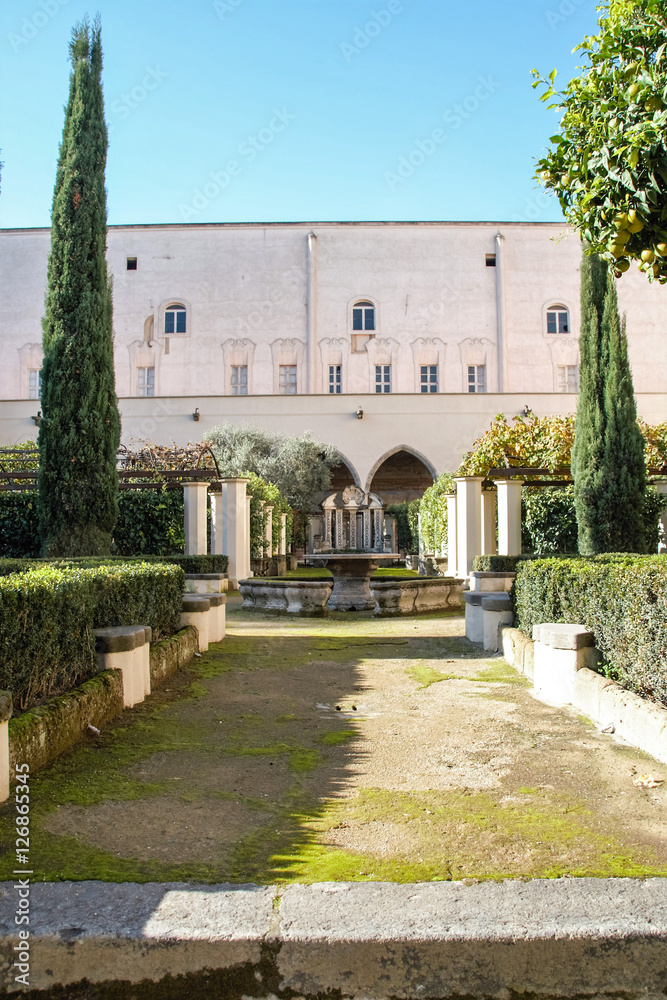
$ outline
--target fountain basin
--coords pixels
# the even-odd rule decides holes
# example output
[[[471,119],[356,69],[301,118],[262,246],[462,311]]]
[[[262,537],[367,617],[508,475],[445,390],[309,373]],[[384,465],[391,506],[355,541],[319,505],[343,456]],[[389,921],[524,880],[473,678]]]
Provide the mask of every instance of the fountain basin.
[[[464,581],[453,577],[396,577],[389,579],[375,579],[370,581],[370,590],[375,603],[374,615],[385,617],[443,611],[462,608]]]
[[[333,589],[327,604],[328,610],[339,611],[358,611],[375,610],[376,602],[371,592],[370,581],[371,575],[383,561],[396,561],[399,557],[397,553],[360,552],[358,553],[325,553],[309,554],[307,557],[310,562],[319,562],[332,572],[333,578]]]
[[[243,609],[253,608],[264,611],[301,615],[309,617],[320,617],[327,614],[326,606],[333,588],[333,581],[328,579],[297,578],[285,579],[271,579],[255,577],[239,581],[239,590],[244,600]]]

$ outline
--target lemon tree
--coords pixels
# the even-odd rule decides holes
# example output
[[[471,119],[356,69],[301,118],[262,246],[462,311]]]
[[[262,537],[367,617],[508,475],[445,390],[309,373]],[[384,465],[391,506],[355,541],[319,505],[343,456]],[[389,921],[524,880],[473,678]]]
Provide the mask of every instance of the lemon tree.
[[[544,78],[535,69],[533,88],[543,87],[540,99],[562,113],[559,132],[551,138],[548,153],[537,162],[537,179],[557,195],[566,218],[580,233],[587,245],[587,252],[600,254],[611,264],[617,277],[627,271],[634,260],[651,281],[667,282],[667,28],[664,0],[608,0],[600,5],[599,34],[588,37],[576,48],[584,53],[586,60],[580,75],[571,80],[563,92],[555,90],[556,70]]]

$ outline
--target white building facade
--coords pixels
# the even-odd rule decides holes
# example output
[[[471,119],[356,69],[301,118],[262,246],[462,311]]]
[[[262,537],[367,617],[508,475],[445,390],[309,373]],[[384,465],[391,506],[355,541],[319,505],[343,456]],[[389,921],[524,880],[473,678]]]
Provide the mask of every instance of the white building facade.
[[[123,414],[124,441],[150,439],[163,444],[199,439],[206,427],[227,418],[289,432],[308,430],[340,447],[358,484],[369,489],[368,475],[380,459],[402,447],[421,459],[431,474],[454,467],[497,411],[512,415],[529,403],[537,413],[570,412],[577,406],[580,242],[561,225],[525,223],[331,223],[118,226],[108,229],[108,261],[113,278],[116,384]],[[3,362],[0,374],[0,443],[8,445],[33,436],[42,355],[41,332],[50,230],[0,230],[0,344]],[[667,380],[667,291],[632,270],[619,283],[620,309],[627,314],[630,357],[640,412],[652,422],[667,419],[664,391]],[[362,437],[356,409],[364,412],[362,456],[354,438]],[[371,413],[383,414],[371,429]]]

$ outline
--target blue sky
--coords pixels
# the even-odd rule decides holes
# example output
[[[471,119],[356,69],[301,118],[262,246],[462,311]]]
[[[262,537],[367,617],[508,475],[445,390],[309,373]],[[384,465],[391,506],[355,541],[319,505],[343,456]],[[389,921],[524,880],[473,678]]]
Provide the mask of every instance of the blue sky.
[[[67,47],[72,24],[86,14],[102,13],[106,113],[111,130],[107,180],[110,223],[330,220],[560,220],[558,204],[534,186],[532,165],[558,123],[531,89],[530,69],[534,66],[547,73],[556,65],[564,81],[574,74],[578,58],[570,50],[596,27],[595,0],[466,0],[226,0],[98,1],[94,7],[81,0],[4,0],[0,9],[0,144],[4,165],[0,203],[1,227],[47,226],[69,74]]]

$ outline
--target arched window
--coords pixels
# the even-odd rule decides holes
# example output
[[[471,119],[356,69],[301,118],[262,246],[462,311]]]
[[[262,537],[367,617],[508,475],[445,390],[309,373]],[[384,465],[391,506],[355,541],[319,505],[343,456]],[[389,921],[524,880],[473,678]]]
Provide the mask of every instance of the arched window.
[[[375,331],[375,308],[372,302],[366,301],[361,301],[354,304],[352,312],[352,327],[354,332]]]
[[[570,333],[570,328],[569,313],[566,306],[556,304],[549,307],[547,311],[547,334],[566,334]]]
[[[165,310],[164,317],[164,330],[165,334],[186,334],[186,307],[178,303],[169,305]]]

